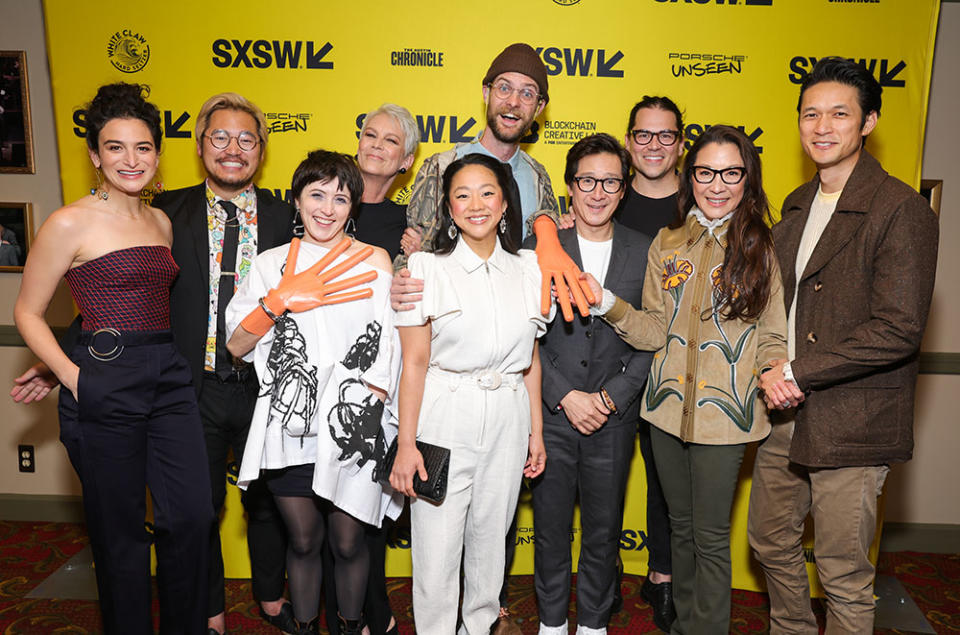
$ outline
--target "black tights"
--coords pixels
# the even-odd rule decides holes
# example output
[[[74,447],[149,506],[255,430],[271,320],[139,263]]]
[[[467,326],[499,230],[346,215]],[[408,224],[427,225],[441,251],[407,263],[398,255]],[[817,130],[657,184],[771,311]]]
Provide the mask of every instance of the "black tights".
[[[275,496],[277,506],[286,525],[289,538],[286,562],[290,594],[295,616],[298,621],[305,623],[318,616],[322,575],[322,552],[325,532],[329,529],[328,541],[334,557],[334,573],[340,614],[347,620],[360,619],[369,569],[369,554],[365,541],[364,524],[318,497]]]

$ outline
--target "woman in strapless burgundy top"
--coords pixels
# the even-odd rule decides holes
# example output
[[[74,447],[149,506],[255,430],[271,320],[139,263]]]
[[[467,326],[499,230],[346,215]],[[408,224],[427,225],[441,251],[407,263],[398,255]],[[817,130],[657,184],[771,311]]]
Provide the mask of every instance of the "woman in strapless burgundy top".
[[[93,551],[104,633],[128,634],[153,633],[150,581],[150,544],[156,544],[161,633],[206,633],[208,549],[213,513],[202,431],[189,369],[173,345],[169,321],[169,290],[178,270],[170,251],[172,229],[164,213],[141,202],[140,192],[156,175],[161,137],[158,109],[142,99],[140,85],[115,84],[101,87],[86,113],[87,141],[90,157],[98,173],[98,189],[53,213],[41,227],[27,261],[14,313],[17,326],[30,349],[50,368],[62,384],[59,407],[62,440],[81,483],[88,533]],[[82,316],[83,332],[72,352],[62,352],[43,316],[60,279],[65,278]],[[152,538],[145,526],[147,486],[151,493],[154,517]]]

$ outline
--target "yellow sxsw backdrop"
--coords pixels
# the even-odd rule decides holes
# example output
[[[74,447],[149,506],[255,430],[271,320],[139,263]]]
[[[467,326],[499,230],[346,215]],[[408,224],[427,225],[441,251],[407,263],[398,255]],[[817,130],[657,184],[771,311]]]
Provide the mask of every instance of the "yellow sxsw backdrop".
[[[310,149],[319,147],[355,153],[359,116],[387,101],[407,106],[426,129],[414,169],[397,184],[393,197],[402,202],[423,158],[449,147],[452,140],[473,138],[485,125],[480,82],[492,58],[507,44],[522,40],[541,50],[550,74],[550,99],[525,150],[547,166],[560,196],[565,153],[579,135],[605,131],[623,139],[630,107],[644,95],[669,95],[684,109],[687,137],[694,138],[708,125],[726,123],[742,127],[762,151],[767,192],[775,209],[789,192],[815,171],[797,142],[795,110],[800,79],[818,57],[835,54],[863,61],[885,85],[882,117],[867,146],[893,175],[918,186],[939,0],[881,0],[875,3],[806,0],[519,0],[504,12],[489,4],[427,0],[405,4],[383,0],[265,3],[237,0],[229,5],[176,1],[146,5],[101,0],[93,6],[63,0],[44,1],[64,200],[86,195],[95,180],[82,138],[82,109],[101,84],[120,80],[147,84],[164,115],[165,133],[158,190],[197,184],[203,177],[193,136],[195,114],[208,95],[235,90],[256,102],[267,114],[273,131],[257,184],[285,194],[294,168]],[[643,471],[639,456],[635,458],[626,508],[622,549],[627,572],[644,573],[647,560],[637,533],[645,530]],[[227,576],[249,575],[239,499],[231,486],[223,529]],[[744,478],[735,505],[732,529],[735,587],[760,588],[750,564],[745,532],[748,479]],[[530,507],[522,505],[516,572],[530,572],[532,565]],[[389,549],[387,570],[394,575],[410,572],[405,548]]]

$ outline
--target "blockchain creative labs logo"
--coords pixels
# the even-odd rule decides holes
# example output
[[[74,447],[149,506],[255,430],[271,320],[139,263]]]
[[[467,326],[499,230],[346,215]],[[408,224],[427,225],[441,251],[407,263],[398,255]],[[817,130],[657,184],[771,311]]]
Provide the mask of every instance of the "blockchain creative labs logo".
[[[546,120],[540,132],[540,137],[545,145],[572,145],[587,136],[597,132],[597,122],[586,120]]]
[[[551,0],[556,4],[563,6],[571,6],[579,3],[582,0]]]
[[[667,54],[673,76],[678,78],[687,77],[701,77],[709,75],[741,75],[743,68],[743,64],[747,57],[743,55],[732,55],[720,53],[694,53],[672,52]]]
[[[309,120],[313,117],[311,113],[275,112],[265,112],[268,130],[272,134],[290,132],[306,132]]]
[[[144,36],[130,29],[122,29],[111,36],[106,46],[107,56],[113,66],[118,70],[125,73],[134,73],[143,69],[149,61],[150,55],[150,48]]]
[[[411,67],[444,67],[444,51],[436,51],[426,48],[404,48],[404,49],[390,52],[390,62],[391,66]]]

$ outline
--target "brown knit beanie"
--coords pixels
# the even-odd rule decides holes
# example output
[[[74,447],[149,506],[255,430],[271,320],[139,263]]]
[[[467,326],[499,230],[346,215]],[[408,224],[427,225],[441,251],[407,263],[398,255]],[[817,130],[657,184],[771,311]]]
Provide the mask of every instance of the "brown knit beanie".
[[[505,48],[492,62],[483,80],[484,85],[492,83],[495,78],[504,72],[517,72],[528,76],[536,82],[541,96],[545,103],[549,101],[548,90],[548,80],[545,66],[536,52],[530,45],[523,43],[514,43]]]

